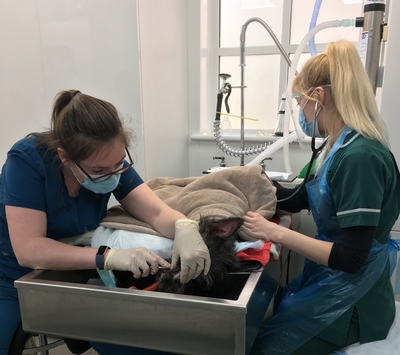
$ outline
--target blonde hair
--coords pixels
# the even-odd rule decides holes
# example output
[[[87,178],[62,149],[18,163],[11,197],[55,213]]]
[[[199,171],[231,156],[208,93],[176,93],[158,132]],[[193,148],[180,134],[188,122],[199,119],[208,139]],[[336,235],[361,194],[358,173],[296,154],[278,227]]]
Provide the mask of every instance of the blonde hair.
[[[377,140],[389,148],[389,141],[387,128],[379,113],[371,83],[362,63],[358,52],[354,45],[347,41],[330,42],[324,53],[314,56],[307,61],[302,70],[295,78],[292,85],[292,93],[298,92],[311,100],[318,101],[317,99],[309,96],[317,86],[330,86],[333,104],[332,112],[326,112],[327,122],[327,131],[336,125],[345,125],[366,137]],[[319,158],[320,163],[333,145],[335,137],[328,137],[327,144]]]

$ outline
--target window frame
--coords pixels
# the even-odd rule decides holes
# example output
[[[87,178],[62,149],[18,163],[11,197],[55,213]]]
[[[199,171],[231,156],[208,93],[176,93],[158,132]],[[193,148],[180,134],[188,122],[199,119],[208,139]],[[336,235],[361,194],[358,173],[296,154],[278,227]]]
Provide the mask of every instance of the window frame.
[[[240,46],[238,33],[238,47],[220,48],[220,0],[201,0],[197,2],[188,2],[188,23],[189,43],[193,43],[189,48],[189,95],[190,99],[189,106],[189,116],[194,120],[190,126],[191,134],[212,135],[218,91],[220,87],[219,70],[220,58],[224,56],[240,56]],[[276,99],[276,112],[278,112],[281,96],[285,92],[290,68],[277,46],[273,44],[264,46],[246,46],[246,56],[257,55],[280,55],[279,87]],[[290,44],[291,27],[286,24],[291,24],[292,0],[283,0],[281,38],[278,39],[291,60],[299,44]],[[324,52],[327,43],[315,43],[316,52]],[[206,72],[202,72],[201,64],[202,60],[207,61],[208,66]],[[195,53],[200,57],[196,59],[191,51],[197,43],[198,49]],[[202,39],[204,27],[206,25],[207,39]],[[303,51],[304,55],[310,52],[307,45]],[[257,23],[252,23],[248,26],[261,26]],[[202,17],[202,10],[206,17],[206,22]],[[202,43],[206,43],[205,48],[201,48]],[[245,127],[245,132],[252,132]],[[198,17],[194,16],[197,11]],[[275,127],[267,127],[272,129]]]

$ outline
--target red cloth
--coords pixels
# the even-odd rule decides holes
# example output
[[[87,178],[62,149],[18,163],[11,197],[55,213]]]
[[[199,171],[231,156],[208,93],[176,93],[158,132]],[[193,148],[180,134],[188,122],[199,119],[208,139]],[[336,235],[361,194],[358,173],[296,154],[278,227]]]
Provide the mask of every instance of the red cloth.
[[[272,242],[264,242],[264,246],[261,250],[257,250],[250,248],[241,251],[236,254],[237,257],[242,260],[255,260],[259,261],[264,267],[267,264],[270,259],[270,249]]]

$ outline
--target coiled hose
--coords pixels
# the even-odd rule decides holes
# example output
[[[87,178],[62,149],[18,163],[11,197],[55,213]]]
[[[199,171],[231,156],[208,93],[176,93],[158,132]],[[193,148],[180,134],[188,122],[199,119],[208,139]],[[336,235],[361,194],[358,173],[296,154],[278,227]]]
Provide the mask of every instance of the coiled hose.
[[[251,148],[245,148],[239,149],[230,147],[224,140],[220,132],[220,126],[221,120],[214,120],[214,136],[218,146],[224,153],[233,157],[240,157],[263,153],[269,146],[269,143],[265,143],[261,145],[254,146]]]

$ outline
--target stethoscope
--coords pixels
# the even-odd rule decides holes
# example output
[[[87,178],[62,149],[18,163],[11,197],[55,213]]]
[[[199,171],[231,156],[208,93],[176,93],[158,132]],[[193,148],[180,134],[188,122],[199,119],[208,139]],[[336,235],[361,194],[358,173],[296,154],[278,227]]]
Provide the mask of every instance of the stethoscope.
[[[305,176],[302,182],[294,192],[294,193],[289,196],[279,200],[277,200],[277,203],[286,201],[294,197],[303,187],[307,181],[309,177],[312,165],[315,159],[325,146],[327,141],[327,139],[325,139],[321,146],[317,147],[316,148],[315,137],[317,124],[316,119],[317,116],[318,102],[315,103],[314,112],[314,117],[312,134],[311,141],[311,145],[312,155],[307,168]]]

